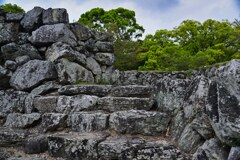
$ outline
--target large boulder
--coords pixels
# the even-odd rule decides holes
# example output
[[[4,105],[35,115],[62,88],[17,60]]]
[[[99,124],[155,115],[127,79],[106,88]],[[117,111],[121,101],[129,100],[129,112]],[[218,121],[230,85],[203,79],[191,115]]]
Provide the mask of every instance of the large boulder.
[[[31,60],[16,70],[10,80],[10,85],[16,89],[21,90],[29,90],[37,86],[42,82],[48,80],[53,80],[57,78],[57,74],[53,63],[48,61],[35,60]]]
[[[72,31],[76,36],[79,41],[85,41],[91,38],[92,35],[89,29],[85,27],[78,23],[74,23],[70,24],[70,26]]]
[[[208,102],[206,106],[207,113],[213,128],[217,137],[223,142],[229,145],[240,145],[240,123],[239,119],[240,109],[240,87],[239,85],[240,79],[239,75],[240,71],[240,60],[233,60],[216,70],[216,75],[211,81],[209,89],[207,98]]]
[[[71,46],[67,44],[65,44],[61,42],[56,42],[58,43],[54,43],[52,46],[48,48],[45,54],[46,59],[50,61],[54,61],[58,59],[65,58],[69,60],[74,62],[74,61],[80,64],[85,65],[86,63],[86,57],[85,55],[80,53],[77,51],[73,50]]]
[[[47,136],[45,135],[40,135],[36,136],[37,135],[33,136],[32,136],[23,141],[23,148],[25,153],[29,154],[33,154],[42,153],[46,151],[47,151],[48,147],[48,143]]]
[[[57,105],[57,101],[58,97],[56,96],[39,96],[41,97],[37,97],[33,98],[33,103],[34,109],[36,109],[39,113],[43,114],[46,113],[50,113],[56,111]]]
[[[111,53],[115,50],[113,50],[113,46],[112,42],[105,42],[97,41],[95,44],[93,51],[96,52],[106,52],[104,53],[108,52],[106,53]]]
[[[167,126],[170,120],[170,118],[167,114],[158,112],[150,111],[149,112],[142,110],[131,110],[129,111],[123,111],[115,112],[110,115],[109,124],[110,122],[110,128],[114,129],[116,132],[121,133],[139,134],[148,135],[163,135],[165,134],[167,130]]]
[[[29,93],[19,91],[7,90],[5,91],[1,90],[0,93],[0,113],[4,113],[6,114],[18,112],[16,113],[22,113],[24,112],[25,100],[28,94]]]
[[[67,116],[66,114],[54,113],[46,113],[42,115],[42,120],[41,127],[40,127],[42,132],[55,131],[63,130],[67,125],[66,118],[67,120]]]
[[[26,13],[24,17],[21,21],[21,25],[23,28],[24,29],[28,32],[30,32],[36,29],[42,25],[42,14],[44,10],[43,8],[39,7],[34,7],[34,8]]]
[[[69,20],[67,10],[63,8],[51,9],[53,8],[49,8],[46,10],[44,10],[42,16],[43,24],[49,24],[64,23],[69,23]]]
[[[95,108],[98,98],[99,97],[87,95],[76,95],[74,96],[59,96],[58,101],[57,99],[57,104],[56,111],[60,113],[81,112],[79,111],[88,110],[93,110]]]
[[[15,23],[0,23],[0,45],[6,44],[10,42],[16,41],[17,39],[19,29],[19,25]]]
[[[19,45],[13,42],[14,43],[10,43],[1,47],[1,49],[2,55],[5,60],[14,60],[19,57],[25,56],[29,56],[31,60],[32,59],[42,59],[36,48],[31,45],[32,44],[26,43],[28,44]]]
[[[29,41],[35,45],[41,46],[46,45],[52,45],[50,44],[60,41],[58,42],[63,42],[71,45],[72,46],[76,46],[77,44],[76,40],[77,40],[75,36],[66,24],[60,23],[58,24],[50,25],[46,25],[42,26],[36,30],[32,32],[32,36],[30,38],[29,36]]]
[[[7,116],[7,119],[4,125],[4,126],[12,128],[23,128],[32,127],[37,124],[37,121],[38,123],[41,117],[42,116],[38,113],[27,114],[13,113],[12,113]]]
[[[87,57],[86,63],[86,67],[90,70],[91,70],[94,75],[101,75],[102,71],[101,72],[101,67],[100,66],[94,58],[90,57],[88,59]]]
[[[100,64],[110,66],[114,63],[115,58],[113,54],[111,53],[96,53],[95,58]]]
[[[94,82],[94,78],[92,73],[90,71],[78,64],[73,62],[70,62],[69,60],[62,58],[57,62],[56,67],[58,73],[59,81],[64,84],[80,82]]]

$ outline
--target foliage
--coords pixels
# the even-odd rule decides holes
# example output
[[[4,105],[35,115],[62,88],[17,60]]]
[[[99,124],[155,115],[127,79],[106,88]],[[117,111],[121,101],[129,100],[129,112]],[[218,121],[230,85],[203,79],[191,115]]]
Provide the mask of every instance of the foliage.
[[[9,4],[5,4],[1,6],[0,7],[0,8],[8,12],[19,13],[25,13],[24,9],[23,9],[19,6],[15,4],[7,3]]]
[[[209,19],[202,23],[192,20],[187,20],[183,21],[180,25],[172,30],[159,30],[153,35],[147,35],[142,44],[142,52],[138,54],[140,59],[143,61],[143,65],[138,66],[140,70],[159,70],[163,71],[176,70],[182,70],[195,69],[199,67],[213,64],[230,60],[234,58],[240,58],[240,46],[239,42],[240,28],[226,21],[219,22],[219,21]]]
[[[103,32],[103,31],[108,32],[112,34],[114,38],[114,40],[132,40],[132,39],[141,37],[144,32],[144,28],[138,24],[137,24],[135,16],[135,12],[124,8],[120,8],[114,9],[107,11],[101,8],[95,8],[81,15],[78,21],[79,23],[95,30]]]

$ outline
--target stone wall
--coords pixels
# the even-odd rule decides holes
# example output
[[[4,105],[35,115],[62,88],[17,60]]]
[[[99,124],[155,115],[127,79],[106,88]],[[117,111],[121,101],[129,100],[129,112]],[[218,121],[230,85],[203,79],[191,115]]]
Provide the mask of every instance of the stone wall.
[[[176,159],[213,160],[236,160],[240,159],[240,85],[240,60],[233,60],[222,66],[199,71],[187,72],[158,72],[120,71],[114,70],[112,65],[114,61],[113,50],[109,35],[105,33],[93,32],[77,23],[68,23],[68,15],[65,9],[49,9],[45,10],[40,7],[36,7],[25,14],[6,13],[0,10],[0,45],[1,49],[0,56],[0,159],[39,160],[70,159],[74,160],[91,159],[108,160],[112,159],[127,160],[164,159],[169,160]]]

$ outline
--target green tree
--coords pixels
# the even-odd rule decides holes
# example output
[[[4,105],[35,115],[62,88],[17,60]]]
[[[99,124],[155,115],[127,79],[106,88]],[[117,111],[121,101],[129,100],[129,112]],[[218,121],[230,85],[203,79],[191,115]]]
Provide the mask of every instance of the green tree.
[[[7,3],[9,4],[5,4],[1,6],[0,7],[0,8],[8,12],[19,13],[25,13],[24,9],[23,9],[19,6],[15,4]]]
[[[144,28],[137,23],[136,20],[135,16],[135,12],[124,8],[119,7],[121,8],[114,9],[107,11],[101,8],[95,8],[81,15],[78,21],[80,23],[88,27],[102,32],[103,31],[108,32],[112,34],[114,38],[114,40],[130,40],[141,37],[144,32]]]

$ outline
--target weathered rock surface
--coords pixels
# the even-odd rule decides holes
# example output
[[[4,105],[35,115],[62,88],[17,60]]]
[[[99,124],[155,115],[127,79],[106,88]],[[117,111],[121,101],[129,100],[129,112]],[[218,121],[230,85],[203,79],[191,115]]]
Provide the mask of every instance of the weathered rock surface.
[[[34,7],[32,10],[28,11],[24,17],[21,21],[21,26],[28,32],[30,32],[38,28],[42,23],[42,13],[44,10],[43,8],[39,7]]]
[[[16,128],[23,128],[32,127],[38,123],[41,117],[41,114],[37,113],[25,114],[15,113],[11,113],[13,114],[8,114],[7,119],[4,125],[5,127]]]
[[[56,96],[47,96],[45,97],[38,97],[34,98],[33,103],[34,108],[37,109],[38,112],[42,114],[46,113],[50,113],[56,111],[57,105],[57,101],[58,97]]]
[[[53,131],[62,130],[67,126],[67,121],[66,123],[67,116],[66,114],[54,113],[46,113],[42,115],[42,121],[41,128],[43,132]]]
[[[25,100],[28,94],[29,93],[19,91],[7,90],[6,91],[0,90],[0,112],[6,114],[17,112],[18,113],[23,113],[24,111]]]
[[[25,15],[23,14],[25,13],[7,13],[6,16],[6,21],[9,22],[20,22]]]
[[[28,154],[33,154],[42,153],[48,150],[48,143],[47,136],[43,135],[40,135],[36,136],[32,136],[28,138],[23,141],[24,152]]]
[[[107,134],[93,133],[62,133],[64,134],[60,134],[50,135],[48,138],[48,144],[49,148],[48,149],[51,156],[56,157],[62,157],[71,160],[84,160],[82,159],[88,160],[86,159],[97,160],[98,158],[98,145],[101,141],[105,140],[108,135]]]
[[[163,135],[165,134],[167,130],[167,126],[170,120],[170,118],[167,114],[158,112],[150,111],[149,112],[142,110],[131,110],[129,111],[123,111],[115,112],[110,115],[109,124],[110,122],[110,127],[119,133],[141,134],[144,135]]]
[[[74,62],[75,61],[81,64],[86,64],[86,57],[85,55],[78,52],[72,49],[72,47],[70,45],[62,43],[63,42],[56,42],[58,43],[54,43],[51,47],[50,46],[47,50],[45,54],[47,60],[51,61],[55,61],[55,60],[63,58],[67,58],[69,60]]]
[[[18,27],[19,29],[19,25],[14,23],[0,23],[0,45],[1,45],[11,42],[16,41],[17,37],[17,34],[19,30]]]
[[[92,73],[90,71],[78,64],[70,61],[66,59],[60,59],[56,65],[56,68],[58,73],[59,81],[64,84],[80,82],[94,82],[94,78]]]
[[[1,77],[0,85],[0,89],[4,89],[8,88],[10,84],[9,85],[9,81],[11,77],[11,72],[3,67],[1,65],[0,67],[0,79]]]
[[[79,41],[85,41],[91,38],[92,36],[92,35],[89,29],[85,27],[78,23],[74,23],[70,24],[70,26],[72,31],[76,36]]]
[[[114,58],[113,54],[109,53],[96,53],[95,57],[98,62],[104,65],[110,66],[111,65],[114,63],[115,57]]]
[[[59,89],[58,92],[63,95],[75,95],[79,94],[94,95],[102,97],[108,95],[110,92],[112,88],[112,85],[66,85],[68,86],[64,86]]]
[[[94,75],[101,75],[102,72],[101,69],[100,65],[98,64],[96,60],[91,57],[89,57],[88,59],[87,57],[86,63],[86,67],[90,70],[91,70]]]
[[[22,143],[24,141],[28,134],[28,132],[23,130],[18,130],[14,129],[4,128],[1,127],[0,132],[0,145],[1,147],[12,146],[18,145]]]
[[[109,115],[99,111],[95,111],[97,112],[80,112],[71,114],[68,118],[68,126],[72,128],[75,131],[84,132],[101,131],[106,129],[108,124],[108,119]]]
[[[229,149],[227,147],[223,147],[223,146],[219,140],[217,139],[211,139],[207,141],[200,147],[199,147],[195,154],[193,155],[193,159],[196,160],[206,160],[204,159],[211,160],[216,160],[214,159],[221,160],[227,160],[228,158]]]
[[[15,58],[15,60],[18,66],[20,66],[28,62],[29,60],[30,62],[30,57],[26,55],[24,56],[20,56]]]
[[[94,51],[96,52],[100,52],[107,53],[105,52],[109,53],[108,52],[112,53],[113,51],[113,46],[111,42],[105,42],[97,41],[95,44],[95,46]]]
[[[59,24],[49,25],[45,25],[32,32],[32,36],[30,38],[29,36],[29,41],[34,44],[39,46],[46,45],[50,45],[53,43],[57,42],[61,42],[69,44],[72,46],[76,46],[77,44],[76,40],[77,40],[75,36],[66,24],[61,23]]]
[[[98,100],[97,104],[98,109],[100,109],[105,110],[110,112],[119,111],[135,109],[140,110],[149,110],[153,107],[154,103],[154,100],[149,98],[143,98],[129,97],[131,98],[123,97],[103,97]]]
[[[19,90],[28,90],[33,88],[40,84],[42,82],[46,80],[53,80],[57,78],[57,76],[55,68],[53,64],[54,63],[48,62],[50,61],[31,60],[16,70],[10,80],[10,85],[15,88]]]
[[[3,53],[3,58],[6,60],[14,60],[18,57],[25,56],[25,55],[29,56],[30,59],[42,59],[37,50],[37,49],[30,44],[29,43],[21,45],[19,45],[13,42],[14,43],[10,43],[5,45],[1,47],[2,55]]]
[[[111,95],[115,97],[151,97],[151,94],[152,96],[154,90],[153,89],[151,86],[132,85],[128,85],[130,86],[120,86],[114,87],[111,91]]]
[[[221,141],[230,145],[232,144],[239,145],[240,127],[239,117],[240,109],[239,103],[240,99],[240,90],[239,85],[240,61],[238,60],[233,60],[224,66],[219,68],[216,72],[216,76],[211,83],[209,88],[208,97],[207,112],[211,121],[211,123],[216,134]]]
[[[74,96],[59,96],[58,101],[57,99],[57,104],[56,111],[60,113],[64,113],[77,112],[85,110],[94,110],[95,107],[96,109],[97,100],[98,102],[98,97],[94,96],[86,95],[78,95]]]
[[[17,65],[16,62],[8,60],[6,61],[5,62],[4,67],[7,69],[14,71],[17,69]]]
[[[240,147],[232,147],[229,154],[228,159],[229,160],[236,160],[240,159]]]
[[[64,23],[69,23],[68,13],[67,13],[66,9],[62,8],[55,9],[49,8],[48,9],[43,11],[42,16],[43,24],[49,24]]]

